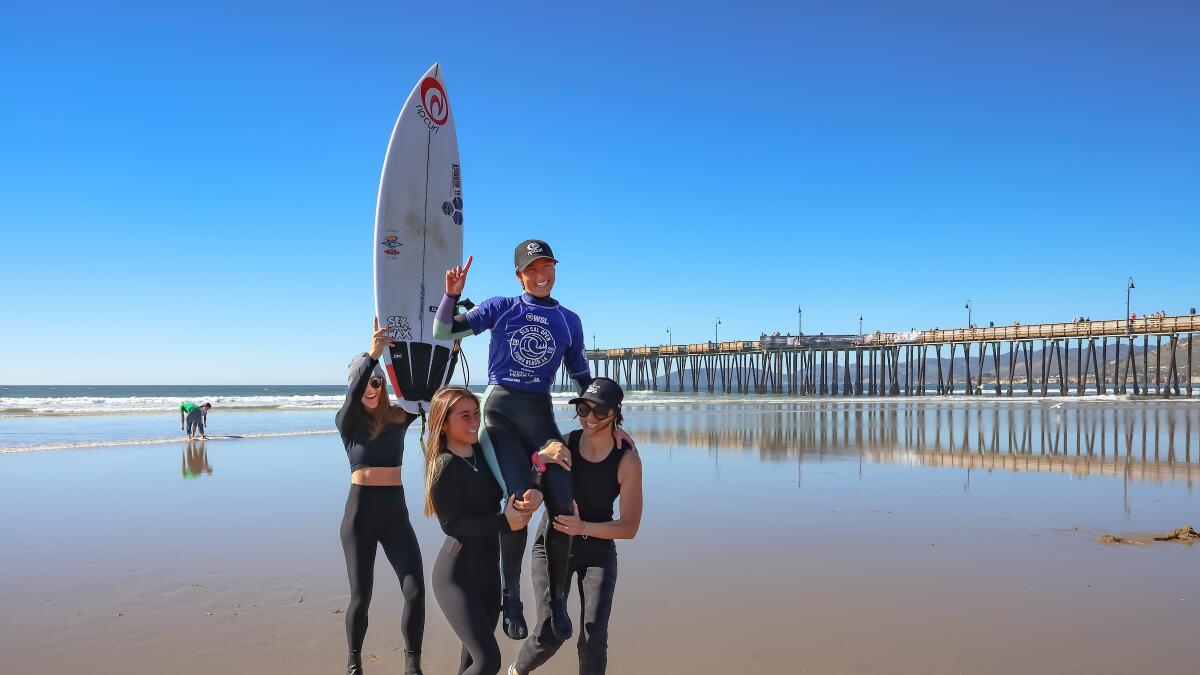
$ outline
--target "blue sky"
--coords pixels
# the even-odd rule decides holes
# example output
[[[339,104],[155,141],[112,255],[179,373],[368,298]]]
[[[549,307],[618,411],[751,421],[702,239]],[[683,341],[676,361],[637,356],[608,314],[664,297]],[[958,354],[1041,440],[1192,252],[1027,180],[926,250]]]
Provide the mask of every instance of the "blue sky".
[[[1127,275],[1135,276],[1134,311],[1182,312],[1200,303],[1195,262],[1200,241],[1199,4],[1188,2],[547,3],[516,0],[502,3],[294,2],[7,3],[0,26],[0,227],[1,383],[329,383],[342,381],[348,356],[366,346],[372,314],[372,225],[379,173],[393,121],[416,79],[436,60],[442,63],[459,130],[466,206],[466,250],[477,257],[466,293],[476,299],[515,292],[510,250],[526,236],[548,239],[561,260],[556,296],[579,313],[601,347],[664,342],[670,325],[677,343],[710,340],[719,314],[722,340],[795,329],[797,305],[804,305],[805,332],[855,332],[862,312],[866,330],[961,325],[970,298],[976,323],[1119,317]],[[477,376],[484,369],[486,337],[466,343]]]

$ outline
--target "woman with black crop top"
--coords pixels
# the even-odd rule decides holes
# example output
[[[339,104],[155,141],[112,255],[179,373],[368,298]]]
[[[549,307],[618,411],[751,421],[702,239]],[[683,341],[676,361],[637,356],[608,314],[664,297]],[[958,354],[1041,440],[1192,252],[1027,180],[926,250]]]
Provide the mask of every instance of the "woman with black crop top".
[[[642,467],[637,451],[623,443],[619,444],[613,431],[622,421],[620,409],[623,393],[617,382],[607,378],[596,378],[579,398],[573,399],[582,429],[571,432],[568,437],[574,505],[573,514],[555,516],[552,524],[543,516],[533,551],[532,574],[537,607],[538,624],[524,643],[517,659],[508,669],[508,675],[527,675],[548,661],[563,644],[552,629],[550,575],[545,546],[548,527],[574,537],[568,573],[577,577],[580,594],[581,613],[578,646],[580,675],[600,675],[606,670],[608,627],[617,575],[616,539],[633,539],[638,530],[642,514]],[[614,502],[620,499],[619,516],[614,520]]]
[[[390,346],[389,329],[379,329],[377,320],[370,351],[355,358],[350,364],[349,385],[345,401],[336,416],[336,424],[350,462],[351,484],[340,532],[346,560],[350,589],[350,600],[346,612],[348,652],[347,675],[362,675],[361,652],[368,622],[368,611],[373,588],[373,574],[377,548],[380,544],[400,581],[405,603],[402,619],[402,630],[405,646],[406,675],[421,675],[420,657],[425,619],[422,559],[415,534],[409,520],[401,478],[401,466],[405,433],[414,416],[390,404],[385,379],[377,362],[385,346]]]
[[[459,675],[495,675],[501,669],[501,657],[495,634],[501,607],[501,581],[499,563],[499,533],[525,528],[532,511],[515,508],[515,496],[510,497],[502,512],[503,492],[488,468],[477,440],[481,417],[479,402],[473,393],[461,387],[446,387],[436,393],[430,402],[428,439],[426,445],[426,483],[425,516],[436,515],[447,537],[435,561],[432,576],[434,594],[450,625],[462,642]]]

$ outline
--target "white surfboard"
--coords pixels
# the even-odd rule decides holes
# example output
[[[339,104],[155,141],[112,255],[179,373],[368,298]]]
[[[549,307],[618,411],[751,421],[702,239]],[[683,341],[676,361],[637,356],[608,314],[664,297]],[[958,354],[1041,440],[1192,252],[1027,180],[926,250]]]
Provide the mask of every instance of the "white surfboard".
[[[376,314],[382,327],[391,328],[396,345],[385,353],[382,361],[399,403],[412,413],[427,405],[434,392],[448,381],[458,358],[451,341],[433,339],[433,318],[444,291],[445,270],[462,263],[463,241],[463,208],[460,163],[454,120],[438,63],[433,65],[413,88],[397,120],[389,142],[379,188],[373,246]]]

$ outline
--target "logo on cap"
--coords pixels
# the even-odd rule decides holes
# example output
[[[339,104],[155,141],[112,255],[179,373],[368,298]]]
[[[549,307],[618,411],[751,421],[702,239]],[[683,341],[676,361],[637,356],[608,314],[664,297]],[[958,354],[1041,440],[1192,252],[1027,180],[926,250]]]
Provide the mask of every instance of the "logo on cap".
[[[526,247],[529,253],[533,254],[542,253],[543,249],[540,243],[536,242],[531,242]]]
[[[587,388],[585,393],[592,394],[599,394],[600,390],[600,386],[598,382],[592,382]]]

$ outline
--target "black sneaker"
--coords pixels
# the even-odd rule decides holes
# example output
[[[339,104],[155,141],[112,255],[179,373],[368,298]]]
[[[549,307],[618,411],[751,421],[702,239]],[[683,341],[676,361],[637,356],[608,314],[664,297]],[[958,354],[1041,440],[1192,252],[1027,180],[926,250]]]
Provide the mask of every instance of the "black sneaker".
[[[347,675],[363,675],[364,672],[362,667],[361,654],[359,651],[350,651],[348,656],[347,669]]]

